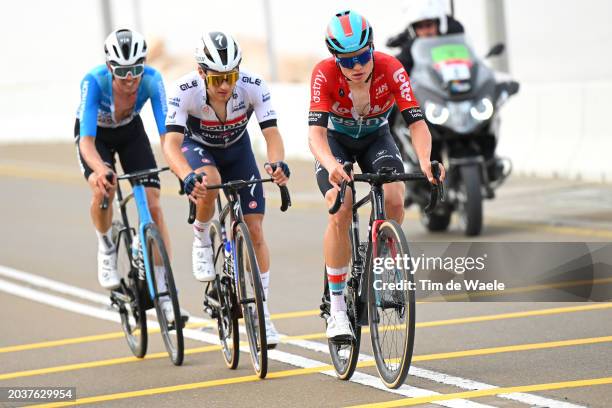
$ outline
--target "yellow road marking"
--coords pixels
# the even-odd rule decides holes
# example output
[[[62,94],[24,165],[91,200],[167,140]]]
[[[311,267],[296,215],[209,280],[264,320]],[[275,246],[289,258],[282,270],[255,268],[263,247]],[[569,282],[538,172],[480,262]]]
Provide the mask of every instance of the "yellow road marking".
[[[608,230],[579,227],[556,226],[547,224],[518,222],[510,220],[498,219],[488,219],[486,223],[496,226],[510,227],[515,229],[566,235],[575,235],[607,239],[612,238],[612,231]],[[52,182],[56,182],[60,181],[64,182],[75,183],[83,180],[76,170],[74,174],[70,172],[51,169],[43,169],[32,167],[25,168],[25,164],[21,166],[5,164],[0,164],[0,176],[5,176],[44,180]],[[293,208],[302,209],[323,208],[323,206],[318,204],[300,201],[292,203]],[[162,188],[162,195],[178,197],[176,189],[172,188]],[[414,220],[419,216],[412,213],[406,213],[407,218]],[[280,204],[280,200],[274,198],[269,200],[272,205],[276,205]]]
[[[55,347],[73,344],[77,344],[91,342],[113,339],[121,338],[125,337],[123,332],[113,332],[104,334],[87,336],[49,341],[19,345],[4,347],[0,348],[0,354],[5,353],[37,349]]]
[[[159,352],[150,354],[141,359],[134,356],[93,361],[89,362],[50,367],[46,368],[22,371],[0,374],[0,380],[5,380],[26,377],[77,370],[84,369],[102,367],[121,364],[164,358],[168,357],[167,352]],[[186,355],[191,354],[202,353],[219,350],[222,347],[215,345],[184,350]]]
[[[67,345],[77,344],[123,338],[124,332],[112,332],[103,334],[86,336],[56,340],[33,343],[12,346],[0,347],[0,354],[45,348],[57,347]],[[319,310],[307,310],[303,311],[291,312],[286,313],[272,314],[273,320],[315,315],[318,315]],[[200,323],[188,323],[185,328],[216,327],[216,322],[204,322]],[[159,333],[159,328],[148,328],[148,334]]]
[[[86,336],[41,342],[10,346],[0,348],[0,354],[14,352],[62,346],[66,345],[77,344],[92,342],[122,338],[124,337],[124,332],[112,332],[103,334]],[[211,327],[215,326],[214,322],[207,323],[189,323],[184,327],[189,328]],[[148,334],[160,333],[160,328],[148,328]]]
[[[163,394],[181,391],[206,388],[225,385],[261,381],[257,375],[245,376],[191,383],[172,386],[161,387],[135,391],[96,396],[78,399],[75,401],[36,405],[36,407],[55,407],[72,406],[130,398],[155,395]],[[271,379],[298,376],[321,372],[333,369],[331,365],[316,366],[318,367],[294,369],[268,373],[267,379]]]
[[[436,302],[463,300],[480,297],[501,297],[512,294],[533,292],[553,289],[568,288],[583,286],[590,286],[595,285],[608,284],[612,282],[612,277],[608,278],[590,279],[570,281],[545,284],[541,284],[522,287],[510,288],[505,289],[502,291],[487,291],[475,293],[466,293],[444,296],[426,297],[427,301],[431,303]]]
[[[416,323],[416,328],[423,328],[463,324],[518,318],[553,315],[558,314],[598,310],[608,309],[612,308],[612,303],[599,303],[582,306],[564,307],[517,312],[503,313],[499,314],[460,318],[442,320]],[[305,335],[289,336],[283,337],[281,341],[292,340],[303,340],[325,338],[325,333],[314,333]],[[370,332],[368,327],[362,327],[362,334]]]
[[[443,401],[457,399],[466,399],[504,394],[529,392],[544,391],[600,385],[612,384],[612,377],[605,377],[601,378],[549,383],[522,386],[504,387],[482,390],[470,391],[424,397],[412,398],[406,398],[398,400],[353,406],[349,408],[366,408],[375,407],[379,408],[411,406],[439,401]]]
[[[599,303],[589,305],[546,309],[490,315],[424,322],[417,323],[416,327],[421,328],[480,322],[516,318],[558,314],[576,312],[607,309],[612,308],[612,303]],[[67,345],[123,338],[124,336],[123,332],[113,332],[104,334],[79,337],[4,347],[0,348],[0,354],[45,348],[56,347]],[[317,316],[320,311],[316,309],[284,313],[272,314],[272,320],[312,316]],[[283,337],[281,341],[294,340],[310,340],[314,339],[325,338],[325,333],[314,333],[310,334]],[[214,326],[214,322],[209,323],[188,323],[187,328],[206,327],[210,327]],[[150,328],[148,334],[158,333],[160,329]],[[362,333],[369,333],[369,328],[363,327]]]
[[[414,356],[412,361],[426,361],[484,355],[562,347],[600,343],[612,341],[612,336],[590,338],[537,343],[469,350],[454,352]],[[52,404],[43,406],[64,406],[114,400],[173,392],[185,390],[246,382],[257,381],[259,377],[253,376],[248,376],[209,381],[143,390],[85,398],[66,404]],[[302,369],[285,370],[268,374],[267,378],[275,378],[288,377],[332,370],[334,366],[328,365],[323,365],[317,367]],[[115,359],[98,362],[86,363],[94,367],[131,362],[140,360],[133,357],[122,359]],[[219,349],[219,346],[210,346],[197,349],[186,350],[187,354],[199,353]],[[359,362],[357,368],[370,367],[376,365],[374,360]],[[156,356],[151,358],[165,357],[167,353],[158,353],[161,357]],[[498,391],[491,395],[503,393]]]
[[[478,356],[514,352],[536,350],[612,342],[612,336],[576,339],[537,343],[495,347],[440,353],[413,356],[412,361],[416,362],[458,358]],[[147,355],[144,359],[139,359],[135,357],[128,357],[118,358],[66,365],[0,374],[0,380],[4,380],[63,372],[107,366],[164,358],[168,355],[164,352]],[[210,346],[188,349],[184,351],[186,355],[196,354],[219,350],[220,346],[214,345]],[[371,360],[358,363],[357,368],[370,367],[375,365],[375,361]],[[241,347],[247,347],[246,342],[241,342]]]

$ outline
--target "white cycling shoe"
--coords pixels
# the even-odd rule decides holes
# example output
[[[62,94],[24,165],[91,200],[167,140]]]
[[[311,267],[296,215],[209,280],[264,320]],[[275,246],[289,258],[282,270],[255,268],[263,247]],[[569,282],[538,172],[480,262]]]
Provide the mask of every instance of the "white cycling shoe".
[[[175,319],[174,318],[174,311],[172,303],[169,297],[165,296],[160,299],[160,306],[167,322],[170,323],[174,323]],[[182,321],[187,321],[190,316],[188,312],[182,308],[180,308],[180,313]]]
[[[209,282],[215,280],[215,270],[213,260],[213,251],[211,246],[199,247],[194,245],[192,253],[193,270],[193,274],[196,279],[201,282]]]
[[[333,312],[327,320],[326,337],[334,341],[347,341],[351,340],[354,336],[348,317],[346,312]]]
[[[104,288],[110,290],[117,289],[120,285],[120,278],[118,274],[117,267],[117,259],[116,252],[112,252],[108,254],[98,251],[97,262],[98,260],[98,276],[99,284]]]
[[[280,335],[276,329],[272,321],[269,316],[265,316],[266,332],[267,346],[272,349],[276,347],[280,342]]]

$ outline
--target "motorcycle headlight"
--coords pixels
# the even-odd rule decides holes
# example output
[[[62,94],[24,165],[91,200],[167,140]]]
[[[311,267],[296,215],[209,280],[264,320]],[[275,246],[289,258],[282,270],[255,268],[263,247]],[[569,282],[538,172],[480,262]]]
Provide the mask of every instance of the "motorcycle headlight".
[[[448,108],[428,102],[425,107],[425,115],[428,121],[433,124],[437,125],[441,125],[447,122],[449,118],[450,114]]]
[[[470,113],[473,118],[479,121],[484,121],[488,120],[492,117],[494,110],[493,104],[492,104],[491,100],[487,98],[483,98],[478,104],[470,109]]]

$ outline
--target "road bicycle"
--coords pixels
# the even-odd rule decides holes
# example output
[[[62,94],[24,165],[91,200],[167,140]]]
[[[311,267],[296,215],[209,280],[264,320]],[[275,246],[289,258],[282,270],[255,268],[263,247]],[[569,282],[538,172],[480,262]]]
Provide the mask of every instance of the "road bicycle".
[[[165,347],[173,364],[181,366],[184,356],[184,347],[183,330],[186,320],[181,317],[177,292],[167,251],[160,233],[150,213],[143,181],[152,176],[170,169],[166,167],[145,170],[123,175],[117,177],[116,205],[121,216],[112,222],[113,239],[116,246],[118,271],[121,277],[120,288],[111,291],[110,297],[112,306],[120,313],[122,327],[128,344],[135,357],[143,358],[146,354],[148,341],[146,309],[155,309]],[[127,210],[127,204],[133,198],[135,202],[139,220],[138,233],[130,225]],[[129,180],[132,185],[132,192],[124,197],[119,184],[121,180]],[[173,318],[169,322],[161,306],[164,301],[171,305]],[[164,269],[164,282],[158,282],[158,276],[154,271],[154,265]],[[109,201],[106,196],[101,205],[101,209],[108,209]],[[112,181],[112,173],[108,172],[107,179]]]
[[[263,306],[265,299],[260,277],[260,272],[247,226],[244,220],[241,208],[239,190],[260,183],[273,182],[272,177],[267,179],[239,180],[230,181],[222,184],[205,186],[208,190],[223,189],[227,202],[223,207],[220,194],[217,199],[218,218],[211,223],[210,231],[216,275],[214,280],[206,284],[204,300],[204,310],[217,321],[218,333],[225,363],[231,369],[236,369],[239,359],[239,342],[238,319],[243,317],[245,326],[252,363],[255,373],[261,378],[265,378],[267,371],[267,345],[265,321]],[[290,195],[286,186],[279,186],[281,197],[281,211],[285,212],[291,205]],[[196,206],[191,200],[188,223],[193,223],[195,219]],[[230,229],[226,229],[226,222],[229,216]],[[202,181],[202,176],[198,174],[198,181]]]
[[[388,388],[398,388],[404,382],[410,366],[413,351],[415,330],[415,294],[410,285],[414,285],[414,277],[409,268],[397,267],[394,261],[410,256],[407,240],[399,224],[385,216],[383,184],[399,181],[417,181],[428,180],[423,173],[397,173],[391,168],[382,168],[376,173],[354,174],[351,183],[344,181],[333,205],[329,210],[329,214],[335,214],[344,202],[347,187],[351,187],[352,197],[356,198],[355,182],[365,182],[371,185],[370,193],[352,205],[352,223],[349,232],[351,248],[350,272],[345,291],[348,316],[354,335],[343,338],[328,339],[330,354],[338,378],[345,380],[350,379],[357,365],[361,340],[361,327],[369,325],[376,366],[381,379]],[[432,186],[429,203],[425,211],[432,211],[439,199],[444,199],[444,186],[439,180],[438,162],[432,161],[432,172],[438,184]],[[359,219],[358,210],[368,202],[372,202],[367,241],[360,241]],[[330,315],[330,298],[326,271],[324,267],[324,291],[321,307],[321,317],[327,320]],[[347,174],[352,174],[353,164],[348,162],[343,165]],[[389,257],[393,259],[393,267],[381,267]],[[374,264],[375,257],[383,261],[378,265]],[[399,289],[398,283],[404,284]]]

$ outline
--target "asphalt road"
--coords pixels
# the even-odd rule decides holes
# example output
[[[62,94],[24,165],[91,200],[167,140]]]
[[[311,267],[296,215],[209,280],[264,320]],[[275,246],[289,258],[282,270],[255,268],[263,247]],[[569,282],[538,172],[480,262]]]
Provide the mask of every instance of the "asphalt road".
[[[288,337],[270,356],[269,376],[264,382],[254,378],[248,354],[242,353],[237,371],[227,370],[218,349],[208,342],[217,336],[201,309],[202,288],[190,274],[191,229],[186,223],[187,201],[176,194],[178,183],[169,176],[164,176],[162,204],[171,233],[174,256],[173,266],[182,304],[193,316],[186,340],[187,353],[183,367],[175,367],[167,360],[160,335],[151,333],[148,356],[143,361],[132,358],[113,313],[108,307],[104,291],[98,286],[95,269],[96,240],[88,217],[90,193],[79,172],[71,144],[4,146],[0,150],[0,387],[76,386],[78,405],[93,404],[108,406],[348,406],[377,403],[419,397],[418,406],[478,407],[575,406],[608,407],[612,398],[612,303],[430,303],[417,305],[417,325],[414,362],[405,385],[394,394],[384,388],[373,365],[365,359],[351,383],[333,379],[324,333],[324,323],[318,316],[322,282],[322,233],[326,222],[325,209],[315,184],[311,163],[293,162],[291,186],[294,206],[287,214],[281,214],[276,190],[268,189],[269,205],[265,225],[267,239],[272,252],[271,307],[277,328]],[[499,192],[497,200],[485,204],[485,228],[479,241],[610,241],[612,237],[612,186],[589,183],[514,177]],[[404,229],[409,241],[459,241],[465,239],[454,222],[448,234],[426,234],[414,211],[408,211]],[[368,334],[364,334],[362,354],[372,356]],[[21,404],[0,402],[1,407]]]

